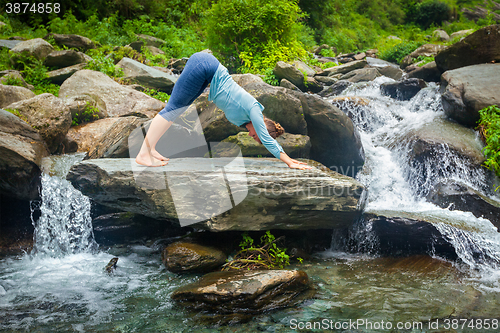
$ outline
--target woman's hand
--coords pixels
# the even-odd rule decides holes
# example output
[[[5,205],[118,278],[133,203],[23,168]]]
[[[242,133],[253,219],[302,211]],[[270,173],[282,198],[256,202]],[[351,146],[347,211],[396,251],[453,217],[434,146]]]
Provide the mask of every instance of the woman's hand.
[[[312,167],[307,165],[306,163],[297,161],[296,160],[292,160],[293,162],[289,164],[288,163],[288,167],[292,169],[296,169],[305,170],[312,169]]]
[[[307,165],[306,163],[298,161],[289,157],[286,153],[282,152],[280,154],[280,158],[283,162],[287,164],[289,168],[294,169],[306,170],[307,169],[312,169],[312,167]]]

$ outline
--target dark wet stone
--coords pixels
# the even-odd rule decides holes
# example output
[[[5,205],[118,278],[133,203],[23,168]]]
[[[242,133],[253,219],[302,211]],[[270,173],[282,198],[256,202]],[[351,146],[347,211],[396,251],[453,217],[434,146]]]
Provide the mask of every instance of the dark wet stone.
[[[302,271],[282,270],[257,270],[253,271],[241,271],[215,272],[204,275],[199,281],[179,288],[171,295],[172,299],[191,309],[228,314],[237,313],[257,313],[292,306],[301,301],[300,294],[310,288],[309,279],[306,273]]]
[[[404,101],[409,100],[416,95],[419,91],[428,86],[424,81],[420,79],[413,78],[397,82],[391,83],[385,83],[380,86],[381,92],[382,94],[398,100]]]
[[[169,271],[176,272],[208,272],[216,269],[222,266],[226,262],[227,256],[221,251],[213,247],[210,247],[188,242],[177,242],[167,246],[162,253],[162,260],[165,266]]]

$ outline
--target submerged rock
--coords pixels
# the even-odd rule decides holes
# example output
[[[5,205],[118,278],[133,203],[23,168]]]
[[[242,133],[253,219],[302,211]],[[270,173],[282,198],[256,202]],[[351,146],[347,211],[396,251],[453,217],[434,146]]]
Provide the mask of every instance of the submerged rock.
[[[167,269],[172,272],[207,272],[215,269],[221,266],[226,262],[227,256],[221,251],[215,248],[187,242],[176,242],[166,247],[162,253],[162,261]]]
[[[170,160],[167,166],[155,168],[140,167],[131,159],[106,159],[88,160],[75,165],[71,169],[67,177],[76,188],[99,204],[159,219],[179,218],[183,221],[206,221],[194,224],[198,228],[208,229],[214,231],[237,230],[304,229],[321,229],[344,228],[350,226],[359,216],[364,207],[366,195],[364,186],[352,178],[336,173],[313,161],[308,162],[315,167],[311,170],[292,170],[279,160],[263,158],[244,158],[244,167],[228,165],[235,160],[231,158],[179,158]],[[221,179],[221,170],[224,170],[226,182]],[[229,194],[235,202],[233,206]]]
[[[205,275],[197,282],[181,287],[173,292],[171,298],[176,301],[191,309],[208,311],[226,314],[239,313],[257,313],[295,305],[302,300],[298,295],[310,288],[308,275],[304,271],[281,270],[255,270],[253,271],[242,271],[216,272]]]

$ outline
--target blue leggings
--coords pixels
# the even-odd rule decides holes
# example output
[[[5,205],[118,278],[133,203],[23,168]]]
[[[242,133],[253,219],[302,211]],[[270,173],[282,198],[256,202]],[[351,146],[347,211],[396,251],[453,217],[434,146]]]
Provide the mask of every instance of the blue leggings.
[[[175,84],[171,95],[167,104],[164,109],[159,112],[162,117],[169,121],[174,121],[176,117],[186,110],[189,105],[201,94],[211,81],[220,63],[213,55],[203,52],[199,52],[192,55],[187,62],[184,69]]]

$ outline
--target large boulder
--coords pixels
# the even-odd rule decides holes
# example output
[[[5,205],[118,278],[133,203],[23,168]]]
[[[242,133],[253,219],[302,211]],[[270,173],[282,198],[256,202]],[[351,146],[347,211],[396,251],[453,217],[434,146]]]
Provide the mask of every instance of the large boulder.
[[[13,103],[32,98],[36,96],[32,91],[26,88],[18,86],[12,86],[0,84],[0,108],[5,108],[9,105]]]
[[[500,202],[496,201],[467,185],[463,183],[451,180],[447,180],[436,183],[427,197],[428,200],[443,208],[451,210],[470,211],[477,217],[481,217],[490,220],[495,227],[500,231]]]
[[[424,44],[408,55],[402,60],[401,64],[401,68],[405,68],[412,64],[416,58],[417,59],[420,56],[429,57],[437,55],[440,52],[446,48],[446,46],[444,45],[432,44]]]
[[[396,82],[390,82],[382,84],[380,88],[382,94],[398,100],[404,101],[409,100],[415,96],[419,91],[428,85],[421,79],[412,78]]]
[[[83,52],[87,51],[89,49],[95,49],[96,47],[95,45],[89,38],[78,35],[72,34],[56,34],[50,33],[43,38],[46,39],[53,38],[57,45],[61,47],[64,47],[77,49]]]
[[[237,134],[244,129],[233,124],[226,119],[224,112],[215,105],[215,103],[208,101],[208,93],[204,93],[194,101],[196,108],[206,141],[207,142],[219,142],[232,135]]]
[[[482,164],[485,160],[482,150],[483,146],[480,140],[478,140],[474,131],[449,120],[445,119],[435,119],[435,120],[411,131],[403,137],[394,137],[396,144],[408,147],[409,151],[408,163],[411,167],[410,169],[409,180],[415,192],[426,196],[432,188],[434,183],[444,176],[461,171],[465,176],[469,173],[469,177],[475,177],[474,175],[483,170]]]
[[[372,81],[376,78],[382,75],[380,73],[376,68],[360,68],[362,69],[357,69],[349,72],[345,74],[340,77],[340,80],[346,80],[353,83],[364,82]]]
[[[248,73],[244,74],[235,74],[231,75],[231,76],[236,83],[242,87],[248,84],[255,82],[261,83],[264,82],[262,78],[256,75]]]
[[[226,262],[227,256],[221,251],[215,248],[188,242],[176,242],[169,245],[162,251],[162,261],[167,269],[172,272],[207,272],[218,268]]]
[[[86,65],[86,63],[81,63],[72,66],[66,67],[59,69],[47,72],[47,76],[50,81],[55,84],[62,85],[64,81],[78,71],[83,69]]]
[[[263,114],[267,117],[281,124],[287,133],[307,135],[307,125],[303,115],[303,111],[300,99],[289,93],[288,89],[281,87],[275,87],[262,82],[256,82],[245,85],[243,88],[259,101],[265,108]]]
[[[414,70],[408,73],[407,78],[421,79],[427,82],[440,82],[441,77],[441,73],[437,67],[435,60],[431,62],[426,64],[420,67],[419,66]]]
[[[113,117],[102,119],[76,126],[70,128],[63,143],[64,144],[66,153],[75,152],[88,152],[99,140],[115,122],[125,118],[117,117]]]
[[[470,34],[474,32],[474,30],[472,29],[466,29],[468,30],[463,30],[457,31],[453,33],[450,35],[450,39],[459,38],[465,37]]]
[[[308,275],[304,271],[284,270],[253,270],[249,271],[214,272],[203,276],[199,281],[180,287],[172,293],[171,298],[190,309],[225,314],[253,314],[285,307],[292,306],[303,300],[298,297],[301,293],[310,288]]]
[[[303,91],[306,91],[306,87],[304,83],[305,78],[303,72],[296,67],[290,64],[286,63],[282,61],[278,61],[275,66],[273,70],[274,75],[280,80],[282,79],[286,79]]]
[[[141,114],[151,118],[164,108],[164,103],[132,88],[125,86],[119,84],[106,75],[100,72],[88,70],[80,70],[64,81],[59,91],[59,96],[64,100],[77,96],[83,95],[94,96],[105,103],[107,115],[111,117],[133,115]]]
[[[0,195],[11,197],[24,200],[30,200],[37,199],[39,195],[40,177],[41,173],[40,166],[42,158],[49,154],[45,143],[37,131],[25,122],[9,112],[0,109]]]
[[[313,95],[305,94],[296,94],[301,99],[305,117],[308,127],[308,132],[311,142],[311,158],[325,165],[335,171],[354,177],[364,164],[364,152],[359,134],[351,119],[343,112],[326,101]]]
[[[60,99],[49,93],[45,93],[34,97],[11,104],[6,108],[16,110],[20,113],[33,128],[37,130],[45,141],[51,153],[56,152],[67,133],[72,123],[71,114],[67,105]]]
[[[54,49],[51,44],[40,38],[37,38],[25,41],[18,44],[10,50],[12,53],[19,54],[27,54],[41,60],[46,59],[47,55],[54,51]]]
[[[435,57],[436,64],[439,70],[443,72],[471,65],[500,61],[500,25],[492,25],[487,27],[480,29],[461,40],[438,53]]]
[[[431,220],[422,216],[396,211],[375,211],[373,212],[365,213],[362,218],[366,230],[370,230],[371,235],[376,241],[376,246],[366,250],[385,256],[402,256],[431,254],[447,258],[453,260],[458,257],[456,251],[446,236],[441,233]]]
[[[482,64],[480,65],[468,66],[443,73],[441,86],[442,100],[443,107],[446,115],[463,125],[470,127],[475,127],[479,118],[479,110],[491,105],[500,105],[500,82],[498,79],[500,76],[500,64]]]
[[[118,62],[116,66],[123,69],[124,75],[124,79],[141,85],[149,88],[166,92],[170,94],[177,79],[175,76],[166,73],[141,63],[135,60],[125,57]]]
[[[197,222],[194,226],[212,231],[290,229],[300,230],[345,228],[351,225],[360,215],[365,205],[366,195],[364,186],[352,178],[336,173],[313,161],[308,162],[314,167],[310,170],[292,170],[279,160],[264,158],[243,158],[244,167],[241,160],[230,158],[178,158],[170,160],[167,166],[155,168],[140,167],[129,159],[103,159],[87,160],[72,166],[67,178],[76,188],[99,204],[159,219],[178,218],[185,226]]]
[[[21,40],[6,40],[0,39],[0,49],[5,48],[10,50],[11,49],[18,45],[18,44],[22,42]]]
[[[13,70],[3,70],[5,71],[0,71],[0,83],[4,85],[9,85],[9,81],[17,81],[15,85],[18,85],[29,89],[33,89],[33,86],[28,84],[24,79],[19,71]]]
[[[321,76],[332,76],[338,74],[345,74],[349,72],[354,70],[363,68],[368,64],[366,59],[362,59],[364,60],[359,60],[350,62],[346,64],[325,69],[321,72],[316,74],[316,75]]]
[[[447,32],[441,29],[437,29],[433,31],[432,36],[434,38],[440,41],[444,41],[445,42],[449,40],[450,40],[450,36],[447,33]]]
[[[130,157],[129,140],[129,135],[138,127],[148,120],[146,118],[131,116],[121,117],[117,120],[101,135],[99,139],[93,142],[88,152],[87,158],[91,159],[98,158],[126,158]]]
[[[274,157],[263,145],[256,142],[253,138],[249,136],[247,132],[241,132],[236,135],[231,136],[222,141],[224,143],[228,142],[237,145],[237,146],[221,144],[219,149],[217,145],[212,149],[212,156],[221,157],[227,157],[236,156],[236,150],[238,146],[243,157]],[[304,135],[285,133],[276,139],[281,146],[290,158],[309,158],[311,145],[309,137]]]
[[[59,51],[54,51],[47,55],[45,59],[44,64],[46,67],[51,68],[59,69],[83,63],[86,61],[83,53],[72,50],[63,50]]]
[[[489,13],[491,12],[487,9],[477,5],[473,8],[462,8],[461,11],[463,14],[463,16],[469,20],[473,21],[477,21],[480,19],[484,19],[490,14],[492,15],[493,20],[497,21],[498,23],[500,20],[500,15],[495,12]],[[495,3],[494,0],[493,3]],[[487,4],[487,2],[484,3]]]
[[[333,85],[329,86],[319,93],[318,95],[322,97],[328,97],[338,95],[340,94],[346,89],[353,84],[352,82],[345,80],[340,80],[333,84]]]

